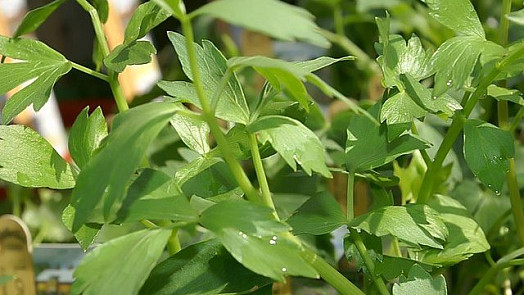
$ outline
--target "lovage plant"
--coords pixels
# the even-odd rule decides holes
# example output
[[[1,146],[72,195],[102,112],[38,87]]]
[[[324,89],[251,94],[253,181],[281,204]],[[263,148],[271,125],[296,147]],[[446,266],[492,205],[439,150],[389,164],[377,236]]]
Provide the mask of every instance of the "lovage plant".
[[[511,13],[511,1],[504,0],[500,28],[501,40],[489,41],[473,7],[468,0],[425,0],[430,16],[457,34],[434,50],[426,50],[415,34],[407,40],[401,35],[390,34],[390,16],[376,19],[380,35],[376,48],[385,90],[382,100],[371,106],[358,106],[314,73],[335,63],[355,59],[323,57],[296,63],[262,56],[226,58],[211,41],[195,42],[192,21],[205,15],[283,40],[307,42],[324,48],[331,45],[306,10],[275,0],[216,0],[188,13],[182,0],[155,0],[140,4],[127,26],[123,43],[110,51],[102,27],[108,15],[106,0],[75,0],[91,17],[104,68],[101,72],[76,64],[43,43],[19,37],[35,30],[66,0],[57,0],[28,13],[13,38],[0,36],[0,55],[19,61],[0,64],[2,94],[22,84],[28,84],[8,100],[1,116],[5,125],[31,104],[37,110],[45,104],[56,81],[73,68],[108,82],[119,111],[109,129],[101,109],[84,109],[78,116],[69,134],[69,150],[74,163],[66,163],[43,138],[27,126],[0,125],[0,179],[23,186],[72,190],[71,203],[63,212],[63,220],[84,250],[89,248],[103,229],[115,225],[139,225],[143,227],[104,242],[90,251],[75,271],[72,294],[272,294],[272,282],[283,282],[288,277],[321,278],[342,294],[447,294],[446,272],[476,254],[485,253],[490,266],[470,293],[479,294],[501,269],[521,265],[524,248],[508,248],[495,263],[491,257],[487,234],[506,223],[509,214],[497,213],[498,222],[481,223],[464,204],[483,201],[470,198],[454,174],[452,146],[462,132],[464,160],[478,182],[468,181],[469,186],[510,200],[511,225],[521,247],[524,242],[524,217],[516,171],[514,134],[524,113],[522,106],[510,121],[509,104],[524,105],[520,91],[508,88],[508,79],[521,77],[524,67],[524,41],[506,44],[510,18],[522,22],[522,12]],[[117,77],[127,66],[148,63],[157,49],[142,37],[171,16],[181,23],[181,32],[167,32],[187,81],[158,81],[167,96],[129,109]],[[349,280],[327,261],[334,260],[321,244],[326,236],[341,227],[348,231],[344,239],[345,260],[351,261],[367,283]],[[323,94],[344,101],[349,108],[336,123],[326,123],[305,84],[318,88]],[[355,179],[369,186],[374,205],[364,214],[354,217]],[[486,95],[497,100],[499,127],[471,115]],[[342,210],[325,185],[333,175],[347,175],[346,210]],[[247,96],[239,77],[251,69],[266,80],[257,98]],[[429,135],[425,118],[449,127],[440,141]],[[160,161],[153,149],[168,151]],[[170,144],[176,140],[184,144],[178,150]]]

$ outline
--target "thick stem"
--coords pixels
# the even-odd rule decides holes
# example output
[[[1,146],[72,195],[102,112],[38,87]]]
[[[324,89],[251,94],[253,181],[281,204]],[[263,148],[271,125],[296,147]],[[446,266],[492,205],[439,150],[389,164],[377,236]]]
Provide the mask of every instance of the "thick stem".
[[[361,290],[348,280],[341,274],[325,261],[312,251],[307,249],[302,252],[302,257],[313,266],[323,279],[327,282],[333,287],[341,294],[346,295],[366,295]]]
[[[187,15],[181,19],[182,29],[186,39],[186,45],[189,62],[191,70],[193,76],[193,80],[200,103],[202,107],[203,116],[207,123],[211,132],[214,137],[221,152],[233,175],[244,193],[249,200],[256,202],[260,202],[260,199],[256,190],[252,185],[248,177],[230,149],[228,143],[213,114],[213,111],[204,90],[198,66],[198,62],[194,45],[194,40],[193,31],[190,19]]]
[[[375,268],[374,263],[369,255],[366,247],[362,239],[358,233],[355,229],[350,229],[350,234],[360,255],[364,261],[365,264],[371,276],[374,283],[378,290],[381,295],[388,295],[390,294],[383,280],[379,277],[375,275]]]
[[[104,57],[108,56],[110,52],[108,43],[104,33],[102,22],[100,20],[97,10],[86,0],[76,0],[79,5],[86,11],[89,13],[93,26],[97,40],[99,43]],[[119,112],[123,112],[129,109],[124,93],[118,80],[118,74],[112,71],[108,70],[109,83]]]
[[[279,219],[277,214],[275,208],[272,198],[262,161],[258,147],[258,142],[255,134],[249,134],[249,140],[252,157],[254,166],[262,195],[262,199],[264,204],[272,209],[273,209],[273,213],[277,219]]]
[[[348,176],[347,183],[347,191],[346,198],[347,202],[346,207],[346,216],[347,222],[351,221],[354,217],[354,191],[355,177],[355,173],[353,172],[349,172],[347,178]]]

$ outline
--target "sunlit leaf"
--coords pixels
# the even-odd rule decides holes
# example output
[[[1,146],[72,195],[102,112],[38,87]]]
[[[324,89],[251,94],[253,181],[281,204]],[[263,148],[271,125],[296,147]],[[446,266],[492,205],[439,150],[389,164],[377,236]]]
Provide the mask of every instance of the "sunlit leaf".
[[[484,30],[475,10],[470,0],[422,0],[427,4],[430,9],[430,15],[442,24],[456,32],[457,34],[469,36],[474,36],[485,40],[485,35]]]
[[[394,295],[409,295],[413,294],[428,295],[446,295],[447,291],[446,280],[442,274],[437,276],[438,277],[433,278],[431,274],[426,271],[419,265],[413,265],[410,270],[407,278],[401,278],[399,283],[394,283],[392,291]]]
[[[487,89],[487,95],[490,96],[494,98],[498,101],[509,101],[517,104],[524,105],[524,98],[522,98],[522,94],[519,90],[515,89],[509,89],[501,87],[494,85],[489,85]]]
[[[71,156],[80,169],[84,168],[95,153],[96,149],[99,148],[102,139],[106,137],[108,133],[107,126],[104,116],[103,116],[101,108],[97,108],[88,116],[89,107],[85,107],[77,117],[69,133],[68,146]]]

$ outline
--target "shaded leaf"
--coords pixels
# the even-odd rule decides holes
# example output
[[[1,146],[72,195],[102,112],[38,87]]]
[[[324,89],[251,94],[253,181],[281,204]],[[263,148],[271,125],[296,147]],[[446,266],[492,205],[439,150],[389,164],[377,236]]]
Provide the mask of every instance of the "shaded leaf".
[[[11,39],[0,35],[0,54],[22,62],[4,63],[0,64],[0,76],[5,77],[9,77],[9,79],[3,79],[0,83],[0,95],[16,87],[28,83],[25,87],[14,94],[6,103],[3,109],[2,116],[3,123],[8,123],[18,114],[32,104],[35,111],[40,110],[49,98],[52,89],[57,80],[72,69],[71,63],[62,55],[41,42],[29,39]]]
[[[496,193],[499,194],[505,181],[507,171],[509,170],[509,164],[508,159],[513,157],[515,152],[514,149],[513,136],[507,131],[500,129],[493,125],[480,120],[472,119],[466,121],[464,128],[464,154],[467,164],[478,179]]]
[[[222,0],[209,3],[201,7],[192,13],[191,16],[202,15],[209,15],[226,21],[230,23],[280,39],[287,41],[305,41],[323,47],[329,47],[329,42],[320,34],[319,29],[313,21],[313,16],[307,10],[276,0]]]
[[[113,130],[107,138],[105,148],[97,154],[79,174],[76,186],[72,193],[71,205],[76,209],[75,219],[72,228],[75,233],[83,223],[91,222],[103,223],[105,220],[90,220],[91,212],[102,199],[104,219],[108,220],[116,208],[114,204],[121,201],[124,195],[127,182],[140,163],[148,146],[167,123],[176,110],[176,105],[171,103],[149,103],[136,107],[118,115],[113,122]]]
[[[412,205],[410,206],[388,206],[380,208],[360,216],[351,221],[349,226],[363,230],[371,234],[378,236],[392,235],[400,240],[411,244],[428,246],[434,248],[443,249],[442,242],[448,237],[448,231],[446,227],[436,211],[424,205]]]
[[[223,161],[219,158],[211,157],[200,157],[189,163],[181,167],[175,174],[175,181],[178,186],[181,187],[189,180],[217,163]]]
[[[147,33],[164,21],[170,16],[169,12],[158,5],[154,1],[150,1],[142,4],[137,7],[128,23],[125,31],[124,40],[124,44],[128,44],[144,37],[148,34]]]
[[[113,49],[109,55],[104,58],[104,63],[108,69],[119,73],[123,71],[127,66],[132,65],[137,65],[146,64],[151,62],[151,55],[156,54],[156,50],[152,44],[148,41],[133,41],[126,44],[122,44]]]
[[[410,269],[416,264],[422,267],[425,271],[430,272],[433,268],[431,265],[423,264],[415,260],[412,260],[408,258],[388,256],[384,255],[381,262],[376,264],[375,269],[375,274],[380,275],[388,281],[395,279],[402,275],[406,276],[410,273]]]
[[[88,223],[90,224],[85,224],[80,227],[74,234],[75,238],[83,250],[86,251],[89,247],[94,241],[99,232],[102,227],[102,224]],[[64,209],[62,216],[62,221],[67,228],[72,232],[72,227],[75,214],[75,208],[69,205]]]
[[[346,224],[346,217],[340,206],[333,196],[327,192],[323,192],[311,198],[302,206],[298,210],[298,212],[290,217],[287,222],[293,229],[294,235],[307,234],[320,235],[330,233],[341,226]]]
[[[285,221],[299,208],[311,197],[307,195],[297,194],[291,194],[275,193],[277,194],[272,194],[272,198],[275,206],[276,211],[280,219]]]
[[[498,101],[508,101],[522,105],[524,105],[524,100],[522,97],[522,93],[516,89],[509,89],[497,86],[492,84],[488,86],[487,91],[487,95],[488,95],[494,98]]]
[[[31,128],[19,125],[12,125],[8,126],[2,125],[0,127],[0,161],[0,179],[26,187],[46,187],[56,189],[65,189],[72,188],[75,184],[75,180],[70,166],[53,148],[49,143]]]
[[[211,42],[204,40],[201,45],[194,44],[197,56],[199,70],[207,99],[211,100],[218,89],[222,78],[225,74],[227,70],[226,60],[222,54]],[[215,115],[219,118],[230,121],[245,124],[249,121],[249,110],[241,87],[235,75],[231,75],[227,85],[216,103],[216,111]],[[202,107],[196,95],[196,91],[192,89],[192,85],[186,83],[162,81],[161,86],[170,95],[177,98],[186,99],[198,107]],[[193,75],[189,65],[188,55],[186,50],[185,37],[175,32],[168,32],[168,36],[174,47],[177,53],[184,72],[189,79],[193,80]],[[172,87],[168,85],[174,83]]]
[[[71,294],[138,294],[140,288],[147,278],[149,274],[156,264],[163,251],[171,232],[169,229],[162,229],[148,230],[147,229],[123,236],[112,240],[99,246],[89,253],[85,257],[76,268],[74,274],[75,280],[72,286]]]
[[[485,39],[485,34],[482,25],[470,0],[422,0],[427,4],[430,9],[430,15],[443,25],[451,29],[460,35],[480,37],[481,39]]]
[[[90,116],[88,115],[89,107],[88,105],[77,117],[69,132],[68,147],[71,156],[80,169],[84,168],[95,153],[95,152],[99,147],[102,139],[106,137],[108,133],[106,122],[100,107],[97,107]]]
[[[217,240],[210,240],[192,245],[177,253],[155,267],[150,276],[140,291],[141,294],[175,295],[196,294],[207,294],[242,293],[246,291],[264,286],[273,283],[270,279],[256,274],[248,270],[236,261]]]
[[[92,3],[94,8],[96,9],[100,19],[102,23],[106,23],[109,15],[109,7],[108,0],[93,0]]]
[[[401,279],[399,283],[394,283],[392,291],[394,295],[409,295],[413,294],[428,295],[447,295],[447,290],[446,281],[443,275],[438,275],[437,277],[433,278],[431,274],[427,272],[424,268],[419,265],[413,265],[410,270],[407,278]]]
[[[317,172],[326,177],[332,177],[325,163],[324,150],[323,146],[317,136],[300,122],[288,117],[280,116],[266,116],[259,119],[248,126],[249,132],[258,133],[261,143],[270,142],[273,147],[282,157],[291,168],[296,171],[296,162],[300,165],[309,176],[313,171]]]
[[[19,37],[25,34],[31,33],[37,30],[44,21],[59,7],[66,1],[64,0],[56,0],[43,6],[33,9],[26,14],[13,35],[13,39]]]

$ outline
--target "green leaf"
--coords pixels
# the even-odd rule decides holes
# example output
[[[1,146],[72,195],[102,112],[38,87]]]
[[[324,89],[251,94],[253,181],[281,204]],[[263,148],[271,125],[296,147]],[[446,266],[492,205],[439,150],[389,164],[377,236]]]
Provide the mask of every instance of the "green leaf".
[[[409,134],[405,134],[389,142],[386,135],[387,131],[386,125],[378,125],[366,116],[355,115],[350,119],[350,123],[348,129],[348,135],[345,152],[346,158],[346,167],[348,171],[359,172],[370,170],[376,168],[392,161],[402,155],[410,153],[415,150],[424,149],[428,148],[429,144],[421,139]]]
[[[460,35],[473,36],[478,38],[485,39],[485,32],[473,6],[469,0],[422,0],[427,4],[430,9],[430,15],[443,25],[454,31]]]
[[[132,42],[124,44],[119,45],[113,49],[109,55],[104,58],[104,63],[108,69],[119,73],[123,71],[127,66],[132,65],[137,65],[146,64],[151,62],[151,55],[156,54],[156,50],[154,46],[148,41],[132,41]]]
[[[329,47],[329,42],[320,34],[319,29],[313,21],[313,16],[307,10],[276,0],[222,0],[209,3],[191,13],[191,16],[204,15],[209,15],[226,21],[230,23],[280,39],[287,41],[303,41],[323,47]]]
[[[19,125],[9,125],[11,126],[0,125],[0,159],[0,179],[26,187],[46,187],[56,189],[65,189],[72,188],[75,184],[75,180],[70,166],[53,148],[50,144],[31,128]]]
[[[476,36],[459,36],[447,40],[441,45],[432,57],[431,62],[432,68],[436,71],[434,88],[433,92],[433,96],[437,97],[441,95],[451,88],[460,89],[467,85],[469,77],[473,71],[479,57],[482,53],[501,47],[492,42],[480,38]]]
[[[25,39],[11,39],[0,35],[0,55],[7,56],[24,62],[8,63],[4,63],[0,64],[0,76],[5,77],[9,77],[9,79],[3,79],[0,83],[0,95],[29,81],[30,83],[11,97],[6,103],[3,109],[2,118],[4,124],[9,122],[18,114],[32,104],[35,111],[40,110],[49,98],[52,89],[57,80],[72,69],[71,63],[63,56],[43,43],[35,40]]]
[[[466,121],[464,128],[464,154],[467,164],[478,179],[497,194],[499,194],[505,181],[507,171],[509,170],[509,164],[508,159],[514,157],[515,151],[514,149],[513,136],[507,131],[500,129],[493,125],[476,119],[471,119]]]
[[[476,253],[482,253],[490,249],[490,246],[486,239],[484,233],[480,227],[471,217],[464,206],[457,201],[445,196],[439,195],[435,195],[428,203],[429,206],[438,212],[439,216],[444,222],[449,232],[448,238],[444,244],[444,250],[430,249],[424,249],[416,254],[419,260],[425,263],[447,266],[454,264],[467,259]]]
[[[182,141],[191,149],[202,155],[206,154],[210,151],[209,142],[208,144],[210,131],[207,124],[204,120],[200,118],[195,116],[195,114],[188,114],[184,112],[179,112],[172,117],[170,123],[175,129],[179,135]]]
[[[99,232],[103,225],[100,224],[91,223],[89,224],[82,225],[74,235],[75,238],[83,250],[86,251],[89,247],[94,241]],[[62,216],[62,221],[65,226],[72,232],[72,227],[74,219],[75,213],[75,208],[69,205],[64,209]]]
[[[80,263],[75,270],[74,275],[75,279],[70,294],[137,294],[153,268],[162,254],[165,246],[171,234],[170,229],[161,229],[147,230],[147,229],[123,236],[112,240],[99,246],[89,253]]]
[[[388,256],[384,255],[381,262],[376,264],[375,269],[375,274],[383,277],[388,281],[393,280],[398,277],[402,275],[406,276],[410,271],[415,264],[421,266],[424,270],[429,272],[433,268],[431,265],[423,264],[415,260],[409,259],[410,258]]]
[[[0,286],[5,284],[13,280],[14,280],[14,276],[8,275],[1,275],[0,278]]]
[[[201,224],[212,231],[236,260],[252,271],[282,282],[287,275],[294,275],[317,278],[318,274],[301,256],[301,246],[288,239],[284,233],[290,229],[288,225],[274,219],[272,210],[267,207],[253,204],[243,200],[220,202],[204,211],[201,217]]]
[[[278,91],[284,90],[287,93],[297,101],[308,111],[310,98],[303,83],[306,79],[306,77],[309,73],[308,68],[314,69],[314,65],[308,66],[309,65],[300,66],[299,64],[271,58],[263,56],[254,56],[250,57],[233,57],[227,61],[227,66],[234,71],[246,67],[252,67],[259,73],[266,78],[273,87]]]
[[[509,89],[497,86],[492,84],[488,86],[487,91],[487,95],[492,97],[496,99],[498,101],[508,101],[522,105],[524,105],[524,99],[522,98],[522,94],[519,90],[515,89]]]
[[[89,107],[87,105],[77,117],[69,133],[68,145],[69,151],[73,159],[80,169],[83,169],[94,155],[96,150],[100,147],[101,141],[108,135],[107,125],[104,117],[101,108],[97,107],[90,116],[88,115]]]
[[[522,9],[520,10],[511,12],[511,13],[505,15],[506,18],[510,21],[518,25],[523,26],[524,26],[524,9]]]
[[[175,174],[175,181],[178,186],[182,187],[187,181],[196,176],[210,167],[222,161],[220,158],[212,157],[199,157],[193,161],[179,168]]]
[[[24,17],[22,21],[18,26],[14,34],[13,33],[13,38],[17,38],[25,34],[31,33],[37,30],[44,21],[61,5],[66,1],[64,0],[56,0],[45,5],[32,10],[27,13]]]
[[[416,103],[406,92],[402,91],[388,98],[383,105],[381,110],[380,119],[383,123],[385,121],[390,126],[394,124],[411,123],[414,119],[423,117],[426,115],[427,111]]]
[[[235,260],[217,240],[210,240],[192,245],[172,256],[154,268],[150,276],[140,291],[141,294],[175,295],[196,294],[232,294],[243,293],[249,290],[256,289],[272,283],[268,278],[258,275],[248,270]]]
[[[404,279],[401,279],[399,283],[394,283],[392,291],[394,295],[410,295],[414,294],[427,295],[447,295],[447,290],[446,281],[443,275],[438,275],[437,277],[433,278],[431,274],[427,272],[419,265],[412,265],[414,266],[410,269],[408,277]]]
[[[169,103],[149,103],[137,107],[118,115],[113,122],[113,130],[107,138],[105,148],[93,158],[78,176],[77,184],[72,193],[71,205],[76,209],[75,219],[72,228],[75,233],[85,221],[102,223],[110,217],[117,207],[113,205],[121,201],[124,195],[127,182],[140,163],[148,146],[169,121],[177,109],[175,104]],[[100,200],[103,200],[103,210],[104,220],[90,220],[90,215]]]
[[[106,23],[109,15],[109,7],[108,0],[93,0],[92,3],[93,6],[96,10],[102,23]]]
[[[152,0],[152,2],[156,2],[155,3],[163,8],[171,14],[180,20],[181,19],[183,18],[186,13],[184,2],[180,0]]]
[[[124,222],[139,221],[145,219],[159,220],[159,219],[179,221],[195,221],[198,217],[197,213],[192,209],[187,199],[179,190],[168,175],[156,170],[150,169],[145,169],[136,180],[132,183],[127,192],[127,194],[117,215],[118,217],[117,222]]]
[[[164,21],[170,16],[169,12],[160,6],[155,3],[154,1],[150,1],[142,4],[137,7],[134,12],[126,28],[124,38],[124,44],[128,44],[144,37],[148,34],[147,33]]]
[[[301,194],[287,193],[289,194],[279,193],[273,193],[272,196],[276,211],[281,220],[285,220],[287,219],[310,198],[310,196]]]
[[[222,79],[227,70],[226,60],[222,54],[211,42],[204,40],[201,46],[195,43],[195,48],[197,56],[199,70],[204,87],[204,91],[209,100],[213,98],[215,93],[218,89]],[[241,87],[235,75],[231,75],[227,85],[216,103],[216,111],[215,115],[219,118],[229,121],[245,124],[249,121],[249,110]],[[197,94],[188,84],[181,84],[178,81],[174,82],[162,81],[163,89],[167,91],[169,95],[177,98],[188,99],[193,98],[190,102],[201,108],[197,95],[188,96],[187,94]],[[189,63],[185,42],[185,37],[175,32],[168,32],[168,36],[174,47],[177,53],[184,72],[192,81],[193,75]],[[166,86],[170,83],[175,83],[172,87]]]
[[[310,73],[311,73],[329,66],[335,63],[337,63],[343,61],[349,61],[357,59],[353,56],[348,56],[339,58],[335,58],[323,56],[322,56],[315,59],[311,60],[296,62],[296,64],[304,70]]]
[[[346,217],[340,206],[333,196],[327,192],[323,192],[314,197],[310,198],[304,205],[299,208],[298,212],[290,217],[287,221],[292,228],[295,235],[306,234],[320,235],[329,233],[343,225],[346,224]]]
[[[379,237],[390,235],[396,237],[400,240],[411,244],[428,246],[433,248],[442,249],[442,243],[448,236],[448,231],[446,227],[436,211],[425,205],[412,205],[408,206],[388,206],[380,208],[360,216],[351,221],[349,225],[351,227],[360,229]]]
[[[297,168],[296,163],[300,165],[309,176],[313,171],[317,172],[326,177],[332,177],[325,163],[324,150],[323,146],[317,136],[300,122],[291,118],[282,116],[266,116],[259,119],[248,126],[248,131],[252,133],[258,133],[261,143],[270,142],[273,147],[282,157],[291,168],[296,171]]]

